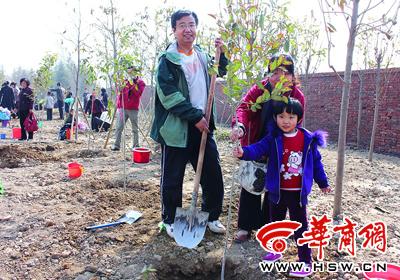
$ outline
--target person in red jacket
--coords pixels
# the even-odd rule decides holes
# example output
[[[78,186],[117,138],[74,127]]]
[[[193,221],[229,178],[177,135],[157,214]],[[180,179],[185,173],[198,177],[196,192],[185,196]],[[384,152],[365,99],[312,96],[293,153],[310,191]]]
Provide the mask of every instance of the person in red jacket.
[[[238,123],[236,125],[236,117],[233,118],[232,123],[231,139],[234,141],[240,139],[242,146],[247,146],[256,142],[263,138],[267,133],[266,129],[270,121],[273,120],[273,103],[271,100],[262,104],[262,108],[254,112],[250,108],[250,104],[256,102],[256,99],[263,94],[264,90],[256,84],[252,86],[242,99],[241,103],[236,111]],[[265,194],[262,202],[262,195],[256,195],[249,192],[242,188],[240,197],[238,215],[238,230],[235,236],[235,241],[240,243],[249,239],[252,231],[258,229],[269,222],[268,192]],[[295,77],[294,70],[294,61],[290,55],[279,54],[272,57],[269,66],[283,55],[282,64],[277,66],[273,71],[268,67],[268,76],[260,82],[271,93],[282,76],[285,76],[289,84],[283,86],[289,86],[292,90],[285,93],[284,95],[297,99],[303,107],[303,112],[305,107],[305,102],[304,95],[298,87]]]
[[[121,137],[123,129],[127,120],[130,119],[132,127],[133,141],[132,148],[139,146],[138,119],[138,115],[140,100],[145,87],[144,81],[138,76],[136,76],[131,83],[131,82],[127,80],[125,86],[122,91],[117,97],[117,124],[115,134],[115,140],[114,144],[110,150],[117,151],[120,149]],[[131,74],[137,72],[137,69],[132,66],[128,68],[128,73]]]

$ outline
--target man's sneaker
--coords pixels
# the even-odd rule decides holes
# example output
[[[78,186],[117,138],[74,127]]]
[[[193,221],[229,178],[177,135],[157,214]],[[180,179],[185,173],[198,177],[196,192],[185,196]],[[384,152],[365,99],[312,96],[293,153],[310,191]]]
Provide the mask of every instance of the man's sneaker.
[[[118,148],[113,146],[111,149],[111,151],[118,151],[121,149]]]
[[[267,254],[263,256],[263,260],[267,262],[273,262],[277,261],[282,258],[282,254],[278,253],[276,253],[268,252]]]
[[[162,225],[165,230],[170,237],[174,239],[173,228],[173,224],[169,224],[163,223],[163,225]]]
[[[290,278],[291,277],[295,277],[302,278],[312,275],[312,269],[311,264],[305,263],[303,263],[302,269],[294,271],[295,270],[291,270],[289,273]]]
[[[226,232],[226,228],[224,226],[219,220],[214,220],[216,221],[208,222],[207,224],[210,230],[215,233],[224,234]]]

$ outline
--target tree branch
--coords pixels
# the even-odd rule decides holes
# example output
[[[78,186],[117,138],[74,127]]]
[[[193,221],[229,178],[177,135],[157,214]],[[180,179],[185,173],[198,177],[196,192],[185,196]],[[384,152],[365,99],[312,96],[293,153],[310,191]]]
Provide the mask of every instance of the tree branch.
[[[331,45],[332,45],[330,37],[328,32],[326,28],[326,21],[324,13],[324,10],[322,2],[324,0],[319,0],[319,3],[321,11],[323,14],[324,27],[326,35],[327,35],[328,43],[328,65],[334,72],[342,82],[343,83],[344,83],[344,79],[339,75],[333,65],[331,65],[330,57],[331,51]]]
[[[375,8],[379,5],[385,1],[381,0],[377,3],[371,7],[369,7],[371,3],[371,0],[370,1],[367,7],[364,11],[359,14],[359,16],[364,16],[364,14],[365,14],[369,11]]]
[[[350,17],[351,17],[351,14],[348,13],[343,11],[323,11],[324,14],[335,14],[333,15],[341,14],[346,15]]]
[[[359,19],[360,17],[359,24],[361,24],[365,15],[365,13],[361,13],[360,15],[359,13]],[[368,9],[370,7],[372,0],[370,0],[368,4],[366,9]],[[356,28],[357,30],[357,27]]]

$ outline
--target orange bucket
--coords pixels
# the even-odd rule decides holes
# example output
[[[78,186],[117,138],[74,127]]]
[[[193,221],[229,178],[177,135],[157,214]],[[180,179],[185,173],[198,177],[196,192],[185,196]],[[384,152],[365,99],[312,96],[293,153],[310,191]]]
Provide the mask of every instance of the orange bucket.
[[[21,128],[19,128],[15,127],[17,128],[12,128],[12,138],[15,139],[20,139],[21,137]]]
[[[150,160],[150,156],[151,152],[150,149],[146,148],[143,148],[137,147],[133,149],[133,153],[132,158],[134,163],[148,163]]]
[[[76,162],[73,162],[68,164],[69,177],[72,179],[73,179],[77,178],[81,176],[84,170],[83,166],[80,164]]]
[[[72,129],[68,128],[66,130],[66,139],[69,140],[71,139],[71,130]]]

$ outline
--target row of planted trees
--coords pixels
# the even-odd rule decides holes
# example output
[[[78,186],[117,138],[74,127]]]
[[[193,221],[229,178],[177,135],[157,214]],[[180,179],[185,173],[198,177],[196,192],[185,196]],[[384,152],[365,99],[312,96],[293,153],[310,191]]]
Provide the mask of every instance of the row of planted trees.
[[[328,40],[328,47],[324,48],[320,40],[320,25],[313,13],[306,15],[303,21],[296,21],[288,16],[287,7],[282,1],[274,0],[265,1],[261,0],[226,0],[223,8],[217,13],[209,15],[216,21],[212,28],[205,25],[199,26],[197,42],[201,44],[212,53],[214,37],[219,36],[226,42],[226,52],[230,61],[224,92],[227,96],[232,108],[236,107],[242,95],[254,84],[260,83],[265,74],[270,56],[277,52],[287,52],[292,54],[297,62],[296,66],[298,73],[303,74],[303,89],[306,96],[308,92],[308,76],[315,72],[325,55],[328,54],[329,65],[336,72],[335,68],[330,59],[330,53],[333,43],[332,34],[339,33],[343,36],[346,32],[337,30],[331,21],[333,17],[343,16],[348,28],[347,54],[342,59],[346,61],[346,69],[342,80],[343,92],[340,120],[334,217],[340,216],[343,177],[344,173],[345,137],[353,55],[356,38],[367,32],[385,36],[388,40],[393,37],[392,29],[395,25],[398,8],[394,3],[389,9],[385,16],[369,22],[363,22],[374,9],[378,9],[383,1],[372,1],[360,12],[358,8],[359,0],[348,1],[319,0],[321,10]],[[128,75],[126,71],[128,66],[133,65],[137,66],[149,85],[154,86],[154,77],[158,53],[165,48],[171,40],[170,16],[174,9],[165,3],[155,10],[145,9],[134,16],[134,21],[127,23],[119,13],[116,0],[108,0],[106,4],[98,8],[94,8],[84,18],[91,17],[93,23],[89,25],[83,24],[79,0],[75,4],[66,4],[67,8],[72,11],[70,18],[74,20],[72,26],[61,34],[63,40],[73,47],[72,55],[75,56],[75,92],[82,92],[78,81],[84,76],[87,84],[91,85],[101,80],[110,88],[113,96],[123,86],[124,80]],[[49,70],[55,62],[55,56],[49,55],[44,58],[41,66],[37,73],[37,84],[46,88],[51,74]],[[258,110],[261,103],[270,99],[286,101],[280,94],[286,90],[279,84],[273,92],[265,91],[254,104],[250,104],[252,110]],[[375,115],[378,115],[381,80],[377,78]],[[378,72],[382,64],[382,52],[375,46],[375,54]],[[370,150],[373,151],[373,140],[377,124],[375,120]],[[366,46],[364,57],[371,53]],[[110,103],[110,110],[115,106]]]

